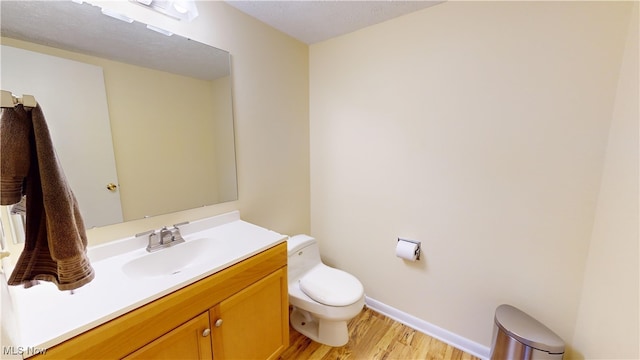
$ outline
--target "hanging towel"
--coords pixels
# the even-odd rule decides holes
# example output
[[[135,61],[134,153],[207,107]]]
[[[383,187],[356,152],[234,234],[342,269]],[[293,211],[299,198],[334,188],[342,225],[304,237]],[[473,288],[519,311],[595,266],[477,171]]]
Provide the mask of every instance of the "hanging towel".
[[[30,154],[29,137],[32,126],[30,118],[26,112],[9,111],[2,108],[2,120],[0,123],[0,134],[4,134],[0,139],[0,148],[1,152],[0,163],[0,205],[11,205],[20,202],[23,196],[24,192],[23,184],[28,172],[30,163]]]
[[[25,190],[27,205],[25,246],[8,281],[9,285],[27,284],[34,280],[43,280],[55,283],[59,290],[71,290],[83,286],[92,280],[95,274],[86,254],[87,241],[84,224],[80,213],[77,201],[67,182],[56,155],[41,107],[39,105],[29,111],[20,104],[13,108],[3,109],[1,123],[25,119],[31,124],[28,138],[29,150],[29,166],[25,181]],[[15,138],[2,127],[1,137],[7,137],[16,142],[25,141],[21,138]],[[2,147],[2,158],[6,156]]]

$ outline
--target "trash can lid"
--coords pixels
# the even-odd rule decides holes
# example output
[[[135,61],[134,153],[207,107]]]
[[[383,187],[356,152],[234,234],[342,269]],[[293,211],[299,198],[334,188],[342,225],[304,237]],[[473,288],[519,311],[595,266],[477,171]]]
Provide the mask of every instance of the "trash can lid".
[[[495,317],[495,323],[510,336],[524,344],[539,350],[554,354],[560,354],[565,352],[565,345],[563,340],[551,330],[541,323],[527,314],[516,308],[510,305],[504,304],[496,308]]]

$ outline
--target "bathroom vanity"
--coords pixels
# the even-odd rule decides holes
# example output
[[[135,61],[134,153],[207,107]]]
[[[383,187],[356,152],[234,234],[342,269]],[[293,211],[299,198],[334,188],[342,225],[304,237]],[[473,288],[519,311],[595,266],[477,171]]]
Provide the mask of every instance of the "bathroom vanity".
[[[286,236],[240,221],[237,211],[190,224],[184,228],[185,243],[147,254],[141,239],[131,238],[90,249],[89,254],[96,273],[96,279],[73,293],[56,292],[50,301],[36,302],[39,297],[53,290],[43,284],[13,292],[12,296],[22,334],[21,346],[47,350],[42,354],[33,355],[30,359],[117,358],[121,359],[162,358],[228,359],[275,359],[286,349],[289,341]],[[36,312],[27,310],[27,305]]]

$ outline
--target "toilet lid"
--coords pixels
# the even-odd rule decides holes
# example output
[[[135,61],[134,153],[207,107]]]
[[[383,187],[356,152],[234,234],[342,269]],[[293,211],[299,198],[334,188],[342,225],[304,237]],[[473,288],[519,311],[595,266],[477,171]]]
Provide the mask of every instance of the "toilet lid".
[[[308,296],[312,299],[322,304],[332,306],[347,306],[355,303],[363,296],[364,290],[362,285],[359,280],[352,275],[346,272],[326,266],[317,266],[305,274],[299,281],[300,289]]]

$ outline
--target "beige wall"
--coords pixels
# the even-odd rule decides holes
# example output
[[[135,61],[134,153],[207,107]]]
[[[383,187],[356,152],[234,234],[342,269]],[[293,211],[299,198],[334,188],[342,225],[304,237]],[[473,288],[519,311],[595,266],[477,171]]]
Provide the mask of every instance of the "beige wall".
[[[236,172],[234,135],[233,126],[233,122],[223,120],[233,118],[233,113],[232,108],[227,104],[232,104],[231,90],[231,76],[226,77],[218,79],[212,83],[213,99],[216,99],[211,105],[214,112],[214,139],[216,159],[216,167],[218,170],[217,184],[218,202],[225,202],[237,199],[237,181]]]
[[[515,305],[554,329],[571,347],[576,325],[584,277],[619,72],[628,27],[630,3],[552,2],[448,2],[310,47],[311,233],[318,238],[326,262],[351,272],[363,281],[367,296],[481,344],[490,346],[494,309],[503,302]],[[395,257],[394,249],[397,236],[422,241],[423,260],[409,264]],[[629,260],[630,271],[637,270],[637,252]],[[593,346],[603,351],[597,339],[589,338]],[[612,309],[597,308],[600,317]],[[637,318],[628,324],[637,327]]]
[[[124,219],[139,219],[149,215],[165,214],[174,209],[187,209],[218,202],[218,198],[217,183],[217,167],[215,162],[214,121],[214,111],[211,102],[214,97],[211,81],[197,79],[120,63],[104,67],[111,124]]]
[[[620,74],[612,122],[610,129],[601,184],[585,273],[584,282],[573,344],[588,359],[640,359],[639,343],[640,336],[638,321],[640,317],[639,294],[640,275],[639,268],[638,183],[639,159],[639,81],[639,40],[638,2],[634,6],[634,14],[630,23],[626,47]]]
[[[308,72],[308,46],[273,29],[221,2],[215,1],[198,1],[200,16],[190,23],[175,21],[165,16],[128,2],[92,1],[91,3],[118,10],[140,21],[166,29],[186,37],[229,51],[232,59],[232,80],[234,109],[239,200],[124,224],[91,230],[89,234],[90,242],[97,243],[125,236],[129,236],[138,231],[186,220],[204,217],[238,209],[245,220],[287,234],[309,232]]]

